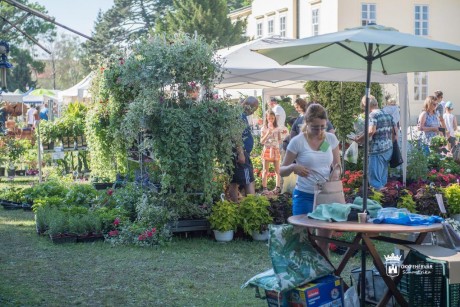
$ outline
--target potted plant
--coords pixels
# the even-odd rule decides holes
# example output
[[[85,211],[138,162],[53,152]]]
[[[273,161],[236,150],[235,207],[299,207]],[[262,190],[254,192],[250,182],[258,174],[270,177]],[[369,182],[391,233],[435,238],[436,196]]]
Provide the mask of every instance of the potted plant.
[[[19,159],[27,150],[27,140],[18,140],[12,137],[4,137],[3,141],[4,145],[4,153],[6,157],[8,164],[8,176],[15,176],[15,164]]]
[[[460,186],[457,182],[456,184],[452,184],[445,188],[444,189],[444,194],[446,198],[447,202],[447,208],[449,213],[452,218],[458,221],[460,221]]]
[[[258,240],[268,240],[268,225],[273,222],[273,218],[271,217],[269,209],[270,203],[265,196],[251,195],[247,195],[240,203],[239,214],[241,218],[240,223],[245,233],[253,236],[253,239]]]
[[[48,233],[53,243],[72,243],[76,242],[76,235],[69,233],[69,223],[67,214],[56,208],[51,209],[47,212],[50,214],[49,219],[49,224]]]
[[[213,230],[215,235],[216,240],[222,242],[231,241],[233,238],[234,230],[237,228],[239,219],[238,212],[238,205],[229,201],[221,200],[213,205],[211,213],[208,219]]]

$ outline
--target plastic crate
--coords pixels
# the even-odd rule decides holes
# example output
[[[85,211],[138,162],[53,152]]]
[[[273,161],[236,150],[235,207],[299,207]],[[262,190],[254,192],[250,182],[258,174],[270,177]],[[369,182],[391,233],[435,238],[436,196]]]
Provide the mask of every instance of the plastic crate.
[[[425,270],[424,274],[404,274],[398,286],[401,292],[408,302],[409,306],[426,307],[442,306],[443,307],[460,307],[460,284],[448,284],[447,262],[434,260],[422,254],[415,251],[409,251],[407,264],[414,265],[432,265],[432,270]]]

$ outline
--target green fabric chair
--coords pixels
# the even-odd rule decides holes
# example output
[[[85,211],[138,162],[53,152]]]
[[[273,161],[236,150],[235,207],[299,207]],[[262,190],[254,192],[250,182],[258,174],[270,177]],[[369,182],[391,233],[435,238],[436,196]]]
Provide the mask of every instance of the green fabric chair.
[[[290,290],[321,277],[331,274],[334,269],[311,245],[307,238],[307,229],[285,224],[283,225],[270,225],[269,234],[269,254],[272,261],[273,269],[268,270],[253,277],[241,286],[244,288],[250,285],[273,291],[282,292]]]

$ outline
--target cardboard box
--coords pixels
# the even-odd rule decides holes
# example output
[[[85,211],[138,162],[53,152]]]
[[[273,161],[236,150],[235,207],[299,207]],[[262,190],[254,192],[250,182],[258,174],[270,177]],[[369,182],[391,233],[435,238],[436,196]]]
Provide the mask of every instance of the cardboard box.
[[[341,278],[331,275],[321,278],[290,291],[289,306],[321,307],[338,306],[344,306],[343,297],[343,283]]]
[[[288,296],[289,298],[289,291],[286,293],[282,293],[284,292],[279,293],[275,291],[271,291],[265,290],[265,293],[267,301],[268,307],[288,307],[289,305],[287,299]]]

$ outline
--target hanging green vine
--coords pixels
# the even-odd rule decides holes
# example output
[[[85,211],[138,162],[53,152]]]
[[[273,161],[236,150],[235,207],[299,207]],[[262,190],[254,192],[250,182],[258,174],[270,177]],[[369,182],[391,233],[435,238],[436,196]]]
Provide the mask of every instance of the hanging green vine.
[[[87,129],[93,131],[88,138],[92,154],[91,161],[100,165],[91,167],[99,172],[109,169],[113,170],[111,164],[121,158],[126,149],[134,145],[141,150],[152,151],[159,169],[163,194],[175,193],[175,199],[187,199],[187,195],[192,192],[203,192],[203,201],[209,202],[215,192],[215,180],[232,167],[232,151],[233,141],[241,136],[243,126],[239,118],[242,111],[238,106],[232,105],[225,101],[213,99],[211,89],[213,84],[219,82],[222,77],[222,63],[214,54],[214,46],[208,44],[200,37],[191,37],[184,34],[178,34],[171,37],[153,36],[134,46],[129,56],[115,59],[103,65],[98,73],[99,79],[95,85],[96,95],[93,107],[87,122]],[[195,100],[192,93],[200,89],[201,99]],[[119,153],[118,159],[112,158]]]

